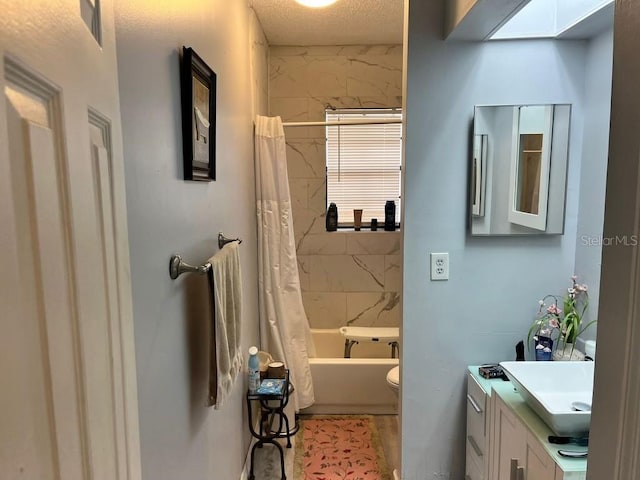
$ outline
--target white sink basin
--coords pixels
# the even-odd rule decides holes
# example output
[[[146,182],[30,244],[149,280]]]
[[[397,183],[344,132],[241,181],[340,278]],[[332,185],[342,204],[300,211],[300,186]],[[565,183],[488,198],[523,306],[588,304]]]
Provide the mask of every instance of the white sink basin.
[[[589,431],[591,411],[576,411],[575,407],[582,408],[590,408],[592,400],[594,367],[594,362],[586,361],[545,361],[533,362],[501,362],[500,364],[509,378],[525,401],[543,420],[556,434],[561,436],[583,434]]]

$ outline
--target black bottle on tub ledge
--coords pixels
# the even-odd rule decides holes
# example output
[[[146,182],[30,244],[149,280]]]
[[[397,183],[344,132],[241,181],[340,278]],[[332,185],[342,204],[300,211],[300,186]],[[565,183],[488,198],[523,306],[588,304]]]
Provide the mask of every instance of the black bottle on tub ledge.
[[[336,231],[338,224],[338,213],[336,204],[332,202],[329,206],[327,210],[326,217],[326,231]]]
[[[388,200],[385,204],[385,214],[384,231],[395,231],[396,228],[395,217],[396,206],[394,201]]]

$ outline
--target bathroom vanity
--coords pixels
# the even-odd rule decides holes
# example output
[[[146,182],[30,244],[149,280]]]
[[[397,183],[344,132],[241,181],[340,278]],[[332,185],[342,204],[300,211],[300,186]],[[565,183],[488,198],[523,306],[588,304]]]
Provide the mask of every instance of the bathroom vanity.
[[[500,379],[486,379],[478,375],[478,366],[469,366],[467,377],[467,422],[466,445],[466,480],[586,480],[587,458],[566,458],[559,455],[558,450],[584,451],[588,448],[571,445],[556,445],[548,442],[548,435],[555,435],[538,416],[524,401],[511,382]]]

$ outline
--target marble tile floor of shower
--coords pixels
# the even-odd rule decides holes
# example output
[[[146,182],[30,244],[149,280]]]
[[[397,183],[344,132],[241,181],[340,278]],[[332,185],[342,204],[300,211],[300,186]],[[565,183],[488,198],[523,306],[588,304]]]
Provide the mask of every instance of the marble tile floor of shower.
[[[374,419],[381,441],[386,461],[390,471],[399,468],[398,415],[375,415]],[[255,480],[281,480],[280,461],[277,449],[271,445],[266,445],[265,447],[256,449],[254,471]],[[292,438],[292,448],[289,449],[285,448],[286,440],[281,441],[285,455],[285,472],[287,480],[306,480],[303,478],[294,478],[295,438]]]

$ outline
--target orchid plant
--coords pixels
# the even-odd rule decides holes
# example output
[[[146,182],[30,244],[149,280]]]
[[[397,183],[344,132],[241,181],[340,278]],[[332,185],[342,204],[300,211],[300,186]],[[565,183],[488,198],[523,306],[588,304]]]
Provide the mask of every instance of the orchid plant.
[[[557,349],[561,343],[564,351],[570,344],[573,352],[577,338],[597,320],[593,320],[583,325],[585,314],[589,305],[588,288],[586,284],[578,284],[576,275],[571,277],[572,283],[562,301],[555,295],[548,295],[539,301],[539,307],[536,317],[529,330],[528,337],[528,344],[531,345],[532,337],[537,347],[535,348],[550,352],[549,346],[543,342],[539,342],[541,337],[552,338]],[[558,304],[562,305],[561,309]]]

